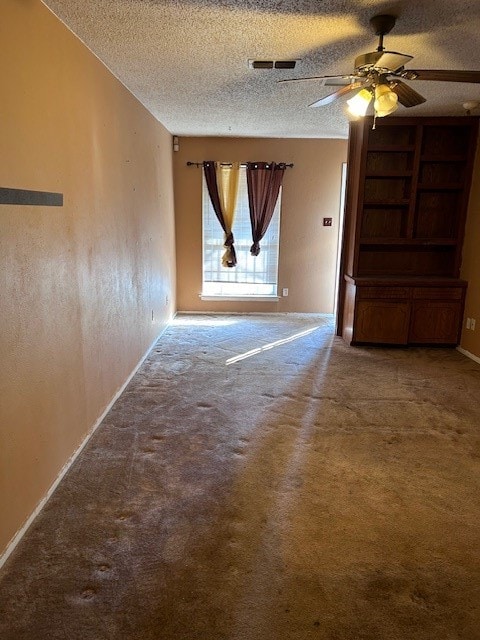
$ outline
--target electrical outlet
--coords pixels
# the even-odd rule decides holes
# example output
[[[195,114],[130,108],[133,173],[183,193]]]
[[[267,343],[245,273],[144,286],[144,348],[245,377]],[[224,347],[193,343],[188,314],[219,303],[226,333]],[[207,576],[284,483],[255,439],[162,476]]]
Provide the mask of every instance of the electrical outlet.
[[[470,327],[473,332],[475,329],[476,320],[475,318],[471,318],[470,323]]]
[[[151,315],[151,320],[153,324],[154,321],[154,311],[152,308]]]
[[[323,226],[326,226],[331,227],[333,222],[333,219],[328,217],[324,218],[323,219]]]
[[[469,330],[471,329],[471,320],[468,316],[466,319],[466,329]]]
[[[282,291],[282,296],[284,297],[288,297],[289,293],[289,289],[287,288],[283,288]]]

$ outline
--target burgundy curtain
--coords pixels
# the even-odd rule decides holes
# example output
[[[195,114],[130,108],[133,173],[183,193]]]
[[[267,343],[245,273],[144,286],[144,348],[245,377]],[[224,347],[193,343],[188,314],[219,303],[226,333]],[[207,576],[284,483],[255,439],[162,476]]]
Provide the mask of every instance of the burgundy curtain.
[[[227,226],[223,215],[218,188],[215,163],[214,161],[205,161],[203,164],[204,173],[208,191],[213,208],[217,218],[225,234],[224,246],[229,250],[229,258],[226,264],[229,267],[235,267],[237,263],[236,254],[234,246],[234,238],[232,232],[227,233]]]
[[[246,171],[251,225],[253,243],[250,250],[251,255],[256,256],[260,254],[260,242],[267,230],[271,220],[275,208],[286,167],[285,163],[277,164],[273,162],[268,163],[264,162],[248,162]]]

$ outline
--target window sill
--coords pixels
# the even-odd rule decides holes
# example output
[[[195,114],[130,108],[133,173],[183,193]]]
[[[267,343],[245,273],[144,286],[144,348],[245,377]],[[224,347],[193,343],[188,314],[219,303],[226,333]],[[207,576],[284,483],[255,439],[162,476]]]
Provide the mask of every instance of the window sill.
[[[200,299],[203,301],[242,301],[273,302],[278,302],[281,298],[278,296],[266,296],[254,295],[248,296],[226,295],[207,295],[199,294]]]

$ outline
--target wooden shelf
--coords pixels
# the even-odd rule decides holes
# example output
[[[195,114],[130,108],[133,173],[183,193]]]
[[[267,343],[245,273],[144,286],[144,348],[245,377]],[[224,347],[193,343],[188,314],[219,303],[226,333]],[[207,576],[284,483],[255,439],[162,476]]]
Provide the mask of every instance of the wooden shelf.
[[[447,183],[443,184],[427,183],[417,183],[417,190],[441,191],[456,190],[462,190],[464,187],[463,183]]]
[[[448,277],[403,276],[394,277],[392,276],[371,276],[353,277],[345,274],[344,278],[348,283],[364,286],[383,286],[387,285],[398,286],[423,286],[446,287],[456,286],[466,288],[468,283],[464,280]]]
[[[407,145],[401,146],[392,144],[390,145],[373,145],[369,146],[369,151],[380,152],[391,152],[395,153],[406,152],[411,152],[415,150],[415,145]]]
[[[366,174],[366,178],[410,178],[413,174],[413,170],[402,170],[398,171],[392,170],[386,170],[384,171],[368,171]]]
[[[448,238],[434,239],[430,238],[426,239],[420,238],[374,238],[362,237],[359,241],[361,245],[383,245],[414,246],[412,247],[421,246],[429,247],[442,246],[454,246],[458,243],[456,239]]]
[[[420,156],[420,162],[430,162],[434,163],[441,162],[450,162],[454,163],[461,162],[465,162],[465,155],[433,155],[425,154]]]
[[[337,330],[349,344],[457,344],[461,329],[466,283],[459,280],[464,229],[478,130],[478,117],[444,117],[379,119],[372,130],[372,117],[350,124],[348,175],[342,279],[340,286]]]
[[[384,200],[364,201],[364,207],[385,206],[397,207],[401,206],[406,207],[410,205],[410,200],[405,198],[400,200]]]

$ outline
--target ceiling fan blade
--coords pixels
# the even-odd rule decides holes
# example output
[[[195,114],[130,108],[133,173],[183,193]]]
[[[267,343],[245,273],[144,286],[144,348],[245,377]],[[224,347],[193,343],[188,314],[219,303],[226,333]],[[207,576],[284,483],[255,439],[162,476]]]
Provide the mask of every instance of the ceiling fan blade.
[[[405,70],[400,73],[401,76],[408,80],[419,80],[438,81],[457,82],[480,83],[480,71],[454,70]]]
[[[358,82],[353,82],[346,86],[342,87],[336,91],[324,97],[309,105],[311,107],[318,107],[327,105],[333,102],[344,95],[348,94],[350,92],[360,88],[364,86],[364,82],[356,81]]]
[[[321,86],[346,86],[353,82],[361,82],[363,83],[367,81],[367,78],[362,76],[355,76],[351,75],[349,76],[327,76]]]
[[[406,107],[413,107],[426,102],[426,99],[408,85],[401,81],[396,80],[389,85],[392,90],[398,97],[399,102]]]
[[[334,81],[337,79],[340,81],[345,81],[345,83],[349,83],[359,78],[359,76],[352,75],[346,74],[348,75],[333,75],[319,76],[298,78],[282,79],[277,81],[280,83],[293,82],[297,82],[309,80],[323,80],[323,85],[336,84],[339,84]]]

